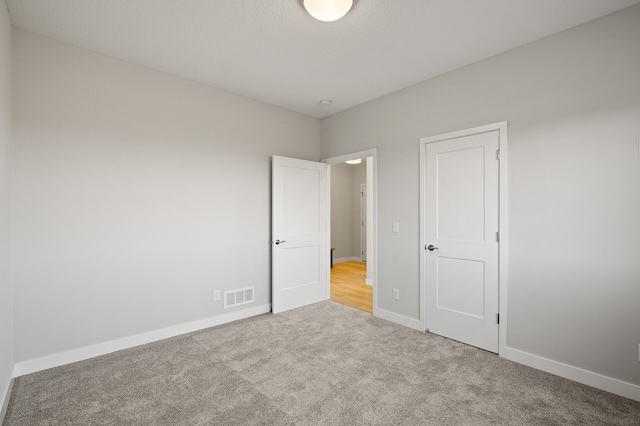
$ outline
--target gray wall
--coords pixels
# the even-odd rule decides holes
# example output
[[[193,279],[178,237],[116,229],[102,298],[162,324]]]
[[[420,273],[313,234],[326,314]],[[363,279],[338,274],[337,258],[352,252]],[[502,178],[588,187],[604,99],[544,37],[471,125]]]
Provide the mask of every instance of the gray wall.
[[[353,207],[352,186],[352,173],[347,164],[342,163],[340,164],[331,165],[331,239],[330,246],[335,249],[333,254],[335,259],[353,257],[352,224]]]
[[[364,160],[361,164],[353,165],[342,163],[331,165],[331,247],[335,248],[334,259],[355,258],[360,258],[360,185],[366,183],[366,164]]]
[[[212,302],[212,291],[256,286],[256,306],[270,303],[270,158],[273,154],[312,160],[320,160],[320,124],[319,120],[16,30],[14,34],[15,192],[15,357],[17,362],[224,313],[221,302]]]
[[[416,319],[419,315],[419,138],[506,120],[509,124],[508,204],[508,346],[634,384],[640,384],[638,349],[640,338],[640,92],[640,5],[620,12],[380,98],[322,120],[323,158],[331,157],[375,147],[378,151],[379,265],[379,307]],[[401,300],[391,298],[391,286],[400,288]],[[391,221],[400,221],[400,234],[391,233]]]
[[[10,223],[11,203],[10,199],[12,119],[10,86],[11,82],[11,25],[6,4],[3,0],[0,4],[0,410],[2,407],[13,369],[13,293],[11,280]]]

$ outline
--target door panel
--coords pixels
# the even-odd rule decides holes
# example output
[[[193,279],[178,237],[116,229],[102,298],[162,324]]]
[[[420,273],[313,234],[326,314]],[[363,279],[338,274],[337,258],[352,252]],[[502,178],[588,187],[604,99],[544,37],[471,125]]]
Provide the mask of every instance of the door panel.
[[[483,319],[485,315],[484,295],[485,291],[485,279],[484,262],[467,259],[458,259],[440,256],[436,257],[437,267],[437,307],[461,314]]]
[[[306,246],[291,248],[282,246],[283,274],[282,290],[286,290],[301,286],[311,285],[321,281],[320,270],[318,260],[320,256],[319,248],[316,244],[315,246]]]
[[[272,311],[276,313],[328,299],[328,285],[327,190],[327,164],[275,156],[273,160],[272,202],[272,248]]]
[[[426,144],[425,156],[426,228],[426,241],[437,248],[426,253],[427,325],[429,331],[494,352],[498,352],[498,326],[497,321],[499,294],[498,270],[499,246],[497,235],[499,228],[499,163],[497,156],[499,145],[499,131],[493,131]]]
[[[436,153],[437,181],[437,197],[438,209],[437,232],[438,238],[453,240],[476,241],[484,241],[484,161],[485,153],[484,146],[467,149]]]
[[[317,233],[321,231],[319,226],[320,206],[320,200],[318,183],[320,180],[320,171],[312,169],[310,170],[297,167],[283,166],[281,171],[282,173],[281,183],[282,195],[282,231],[288,234],[302,234]]]

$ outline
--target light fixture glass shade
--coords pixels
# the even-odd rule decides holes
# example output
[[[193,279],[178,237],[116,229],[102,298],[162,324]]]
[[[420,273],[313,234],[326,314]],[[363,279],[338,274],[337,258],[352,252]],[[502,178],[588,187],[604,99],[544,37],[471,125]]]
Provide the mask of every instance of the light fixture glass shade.
[[[345,163],[350,164],[360,164],[362,160],[362,159],[358,158],[360,159],[356,159],[350,160],[345,161]]]
[[[304,6],[310,15],[319,20],[327,22],[335,21],[343,17],[351,8],[353,4],[353,0],[302,0]]]

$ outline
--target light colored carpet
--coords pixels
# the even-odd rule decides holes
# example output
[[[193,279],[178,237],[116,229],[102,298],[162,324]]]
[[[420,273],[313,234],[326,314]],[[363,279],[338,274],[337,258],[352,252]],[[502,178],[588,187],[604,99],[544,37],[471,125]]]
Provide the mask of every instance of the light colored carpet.
[[[329,301],[277,315],[264,315],[45,371],[21,377],[15,383],[5,425],[290,425],[567,425],[640,425],[640,403],[613,395],[505,360],[484,351],[433,335],[420,333],[376,318],[368,314]]]

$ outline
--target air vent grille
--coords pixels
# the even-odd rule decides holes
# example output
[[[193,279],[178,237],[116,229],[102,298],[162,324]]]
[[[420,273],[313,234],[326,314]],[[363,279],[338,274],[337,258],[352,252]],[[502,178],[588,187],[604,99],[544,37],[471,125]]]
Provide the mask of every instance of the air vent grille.
[[[249,288],[227,291],[224,294],[224,308],[227,308],[246,304],[254,302],[254,287],[249,287]]]

